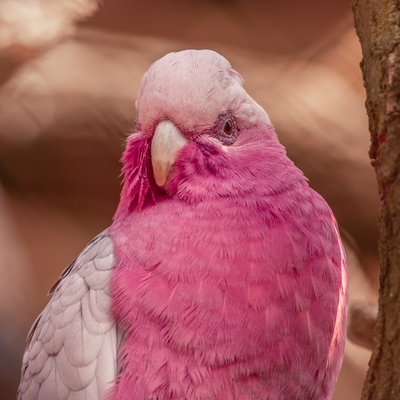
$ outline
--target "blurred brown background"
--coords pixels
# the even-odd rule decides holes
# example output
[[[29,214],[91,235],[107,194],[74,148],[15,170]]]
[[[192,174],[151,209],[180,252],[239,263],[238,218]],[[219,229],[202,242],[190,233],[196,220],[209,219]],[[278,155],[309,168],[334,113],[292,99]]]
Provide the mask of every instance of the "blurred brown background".
[[[364,101],[365,97],[359,66],[361,51],[354,30],[348,0],[269,0],[191,0],[105,0],[101,5],[95,0],[1,0],[0,5],[0,356],[0,399],[15,399],[25,338],[30,325],[48,300],[46,294],[61,272],[91,238],[109,225],[118,201],[120,186],[118,161],[124,146],[124,137],[133,129],[135,114],[134,104],[141,77],[151,63],[166,53],[187,48],[211,48],[223,54],[245,79],[245,88],[267,111],[289,155],[308,177],[311,185],[325,197],[337,216],[348,250],[350,277],[350,303],[374,300],[377,290],[377,219],[379,202],[374,173],[368,158],[369,138]],[[368,350],[349,342],[334,400],[359,399],[369,356]]]

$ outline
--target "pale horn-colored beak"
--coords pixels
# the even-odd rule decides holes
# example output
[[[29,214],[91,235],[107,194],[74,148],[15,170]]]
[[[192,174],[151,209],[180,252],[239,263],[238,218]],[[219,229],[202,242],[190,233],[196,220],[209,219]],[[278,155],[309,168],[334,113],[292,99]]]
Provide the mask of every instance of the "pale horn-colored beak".
[[[151,146],[151,155],[154,178],[158,186],[164,186],[173,165],[174,165],[178,151],[189,142],[184,136],[183,136],[178,128],[169,120],[163,120],[156,127]]]

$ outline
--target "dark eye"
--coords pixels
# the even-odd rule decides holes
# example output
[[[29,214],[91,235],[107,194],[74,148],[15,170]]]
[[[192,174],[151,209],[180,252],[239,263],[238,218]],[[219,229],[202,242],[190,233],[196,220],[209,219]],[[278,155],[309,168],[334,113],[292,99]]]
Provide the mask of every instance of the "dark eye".
[[[224,133],[229,136],[232,135],[233,131],[233,126],[231,121],[229,120],[225,122],[224,129]]]
[[[223,111],[217,118],[215,122],[213,127],[202,132],[219,140],[223,145],[228,146],[232,145],[236,141],[238,137],[239,131],[235,118],[230,111]]]

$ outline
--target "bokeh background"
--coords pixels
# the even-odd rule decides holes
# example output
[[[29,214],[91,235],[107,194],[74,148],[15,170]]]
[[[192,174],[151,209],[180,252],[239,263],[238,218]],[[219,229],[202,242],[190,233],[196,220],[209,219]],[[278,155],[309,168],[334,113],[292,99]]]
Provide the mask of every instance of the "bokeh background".
[[[0,399],[15,399],[26,335],[32,322],[48,300],[46,294],[63,269],[82,249],[91,238],[109,225],[118,201],[120,188],[119,161],[127,134],[133,131],[135,115],[134,105],[141,77],[153,61],[168,52],[189,48],[209,48],[222,53],[243,76],[246,90],[266,109],[288,154],[309,178],[310,185],[325,197],[337,217],[347,249],[350,273],[350,304],[376,301],[378,269],[377,246],[377,221],[379,202],[374,173],[368,157],[369,140],[368,125],[364,104],[365,96],[360,69],[361,49],[354,31],[349,0],[191,0],[106,0],[101,3],[95,0],[0,0]],[[347,400],[359,399],[370,353],[367,349],[348,341],[345,358],[334,399]]]

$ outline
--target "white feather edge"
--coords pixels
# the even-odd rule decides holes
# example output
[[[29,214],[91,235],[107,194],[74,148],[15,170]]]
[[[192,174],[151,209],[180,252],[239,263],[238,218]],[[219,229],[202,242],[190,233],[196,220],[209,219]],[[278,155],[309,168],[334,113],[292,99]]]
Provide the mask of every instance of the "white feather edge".
[[[104,231],[90,242],[72,265],[62,275],[48,304],[33,325],[26,351],[23,360],[21,383],[18,392],[18,400],[53,399],[72,400],[70,399],[101,399],[112,385],[117,373],[117,355],[122,336],[110,314],[111,296],[109,289],[109,281],[114,265],[113,245],[108,233]]]

